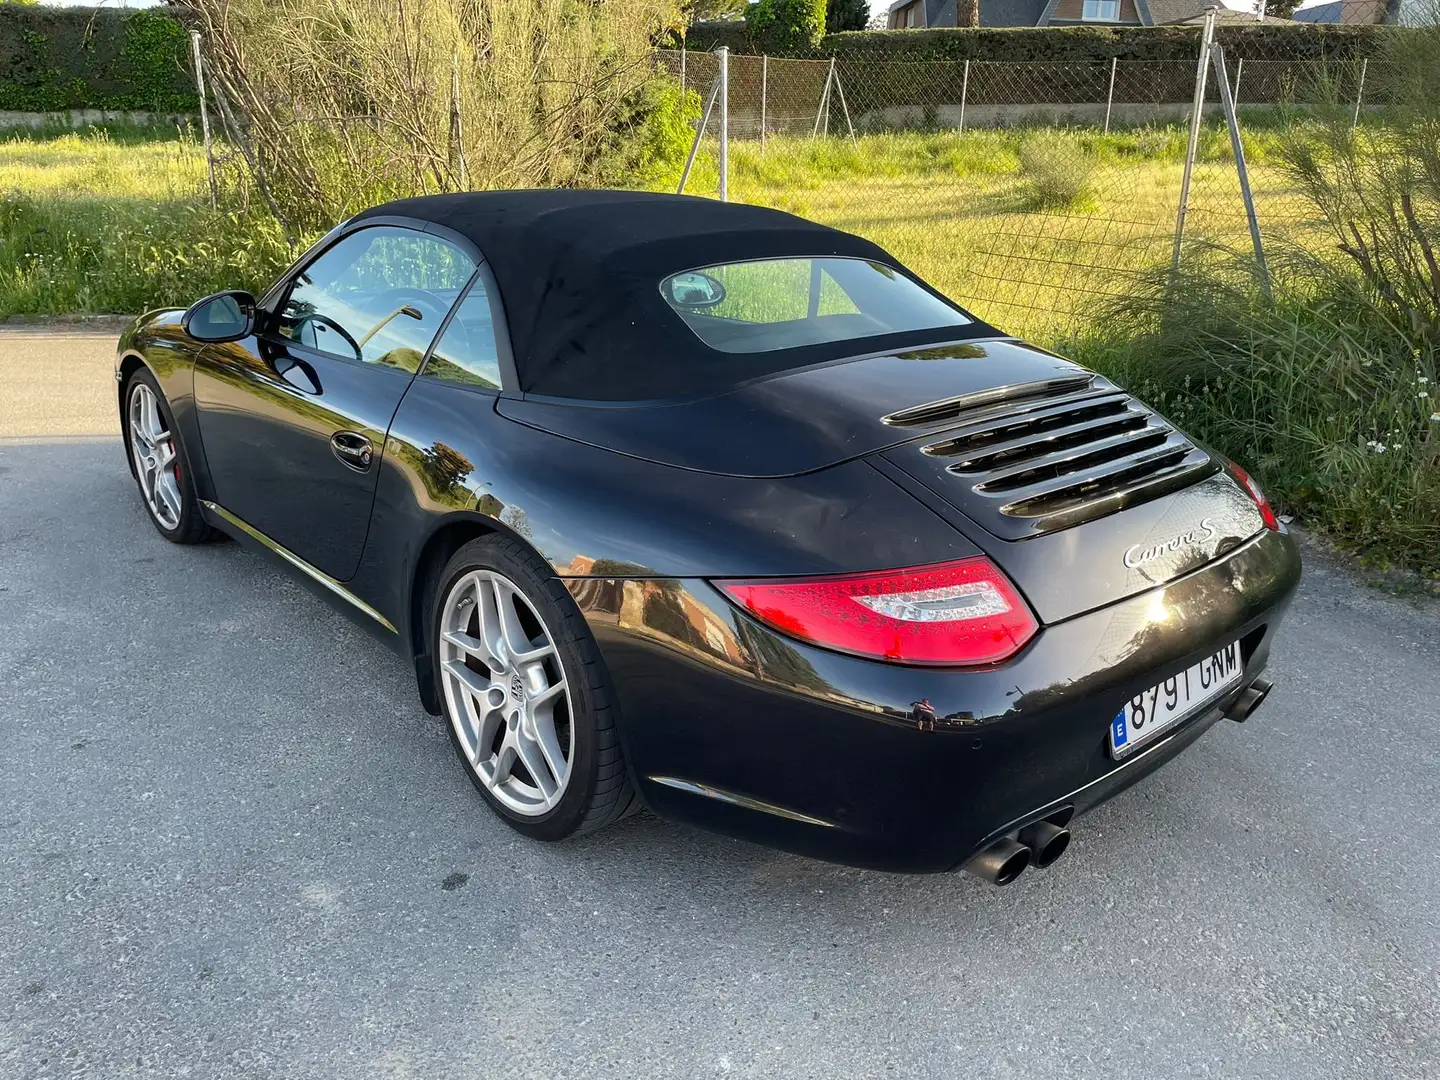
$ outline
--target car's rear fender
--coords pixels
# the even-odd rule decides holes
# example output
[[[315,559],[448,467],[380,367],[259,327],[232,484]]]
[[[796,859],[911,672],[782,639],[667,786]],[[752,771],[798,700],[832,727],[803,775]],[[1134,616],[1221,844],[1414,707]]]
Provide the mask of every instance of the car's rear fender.
[[[1090,800],[1115,791],[1193,738],[1194,725],[1181,725],[1128,764],[1111,761],[1105,746],[1109,723],[1124,701],[1236,639],[1242,642],[1246,682],[1263,668],[1275,630],[1299,580],[1299,559],[1287,534],[1266,532],[1199,571],[1103,609],[1044,628],[1022,653],[1001,666],[961,671],[907,667],[844,656],[782,637],[746,617],[705,581],[571,581],[569,587],[591,623],[616,683],[629,760],[646,802],[661,814],[810,855],[893,870],[946,870],[966,859],[999,831],[1080,791]]]

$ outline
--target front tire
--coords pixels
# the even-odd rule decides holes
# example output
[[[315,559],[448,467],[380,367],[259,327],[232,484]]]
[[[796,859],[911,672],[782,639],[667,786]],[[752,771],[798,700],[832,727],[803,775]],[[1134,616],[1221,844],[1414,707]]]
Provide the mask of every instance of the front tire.
[[[605,667],[582,615],[551,569],[520,543],[507,537],[489,536],[465,544],[445,566],[431,609],[434,674],[453,744],[473,783],[497,814],[520,833],[550,842],[594,831],[628,813],[635,799],[622,756]]]
[[[212,529],[204,519],[188,469],[175,419],[153,374],[142,367],[130,378],[125,389],[125,425],[124,436],[132,470],[151,521],[162,536],[174,543],[193,544],[205,541],[212,535]]]

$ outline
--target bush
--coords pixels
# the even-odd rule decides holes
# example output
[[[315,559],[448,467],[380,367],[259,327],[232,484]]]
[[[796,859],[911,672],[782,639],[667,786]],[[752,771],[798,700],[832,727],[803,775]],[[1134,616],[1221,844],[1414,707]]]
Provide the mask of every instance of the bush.
[[[0,109],[24,111],[60,111],[73,109],[146,110],[167,113],[188,113],[198,110],[186,28],[177,18],[161,10],[61,9],[0,3]]]
[[[597,169],[597,180],[608,185],[640,189],[674,189],[702,114],[702,101],[694,89],[682,90],[674,81],[655,79],[646,83],[626,101],[611,131],[611,141],[601,154],[601,162]]]
[[[567,0],[409,0],[402,6],[390,0],[188,0],[205,30],[208,66],[234,117],[222,116],[227,134],[237,141],[261,195],[292,236],[333,223],[365,206],[403,196],[495,188],[588,186],[614,177],[620,161],[651,170],[679,144],[673,116],[663,115],[664,95],[648,85],[659,79],[650,41],[671,10],[666,0],[614,0],[604,5],[573,5]]]
[[[1080,144],[1056,131],[1040,130],[1026,136],[1019,150],[1020,169],[1024,179],[1025,209],[1036,211],[1081,210],[1094,208],[1095,190],[1092,181],[1096,165]]]
[[[819,52],[845,60],[946,60],[1107,62],[1111,59],[1188,61],[1193,65],[1199,48],[1199,26],[1123,27],[1119,26],[1059,26],[1051,27],[917,29],[839,33],[823,39]],[[1341,61],[1376,56],[1385,28],[1368,26],[1271,23],[1248,26],[1218,26],[1215,39],[1224,46],[1227,61],[1284,59]]]
[[[818,45],[825,32],[826,0],[758,0],[748,8],[745,21],[749,38],[761,52],[777,55],[786,55],[810,52]]]

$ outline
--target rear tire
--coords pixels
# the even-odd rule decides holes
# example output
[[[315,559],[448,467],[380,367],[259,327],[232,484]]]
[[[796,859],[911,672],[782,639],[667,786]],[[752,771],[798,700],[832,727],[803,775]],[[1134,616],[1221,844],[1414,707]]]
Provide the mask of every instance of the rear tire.
[[[514,829],[532,838],[551,842],[595,831],[631,812],[637,804],[620,747],[608,673],[587,625],[567,590],[543,561],[521,543],[507,537],[486,536],[461,547],[444,568],[431,604],[429,621],[435,681],[452,742],[470,778],[492,809]]]
[[[213,530],[205,520],[195,492],[184,449],[173,415],[156,379],[147,368],[139,368],[125,384],[124,441],[132,472],[151,522],[163,537],[176,544],[197,544],[212,538]]]

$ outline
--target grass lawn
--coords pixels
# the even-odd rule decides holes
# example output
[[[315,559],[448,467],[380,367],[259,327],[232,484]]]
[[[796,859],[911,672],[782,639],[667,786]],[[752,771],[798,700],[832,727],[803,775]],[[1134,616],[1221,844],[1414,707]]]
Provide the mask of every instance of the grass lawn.
[[[978,131],[868,135],[858,139],[777,139],[733,144],[731,198],[783,208],[872,238],[982,316],[1014,332],[1052,341],[1075,330],[1105,297],[1123,292],[1130,276],[1168,261],[1180,188],[1185,131],[1174,125],[1113,134]],[[260,212],[216,213],[209,210],[202,150],[188,133],[120,129],[109,132],[13,134],[0,143],[0,315],[139,310],[229,287],[259,287],[287,263],[291,255],[272,219]],[[1193,184],[1189,236],[1248,244],[1229,145],[1221,128],[1206,128]],[[1302,212],[1270,158],[1270,138],[1263,130],[1251,138],[1254,181],[1265,225],[1291,227]],[[707,194],[717,187],[714,154],[703,153],[687,190]],[[1046,184],[1071,187],[1056,194]]]
[[[273,219],[255,212],[215,212],[209,208],[203,152],[194,141],[176,130],[118,129],[77,133],[10,133],[0,139],[0,316],[93,312],[136,313],[163,303],[179,303],[229,286],[260,286],[286,264],[290,254]]]
[[[1110,319],[1111,301],[1132,292],[1137,276],[1169,265],[1182,173],[1184,130],[1174,127],[1115,133],[998,131],[879,134],[858,139],[777,139],[732,147],[731,198],[784,209],[870,237],[982,317],[1011,332],[1077,356],[1121,380],[1200,437],[1254,468],[1282,503],[1373,557],[1440,572],[1440,425],[1427,393],[1438,377],[1433,355],[1392,331],[1365,303],[1337,308],[1333,298],[1299,289],[1269,312],[1243,297],[1211,304],[1204,291],[1167,301],[1195,300],[1163,339]],[[0,315],[139,311],[235,286],[263,290],[294,256],[272,217],[256,209],[210,210],[202,152],[177,131],[0,136]],[[1184,270],[1201,267],[1200,249],[1209,242],[1249,252],[1246,221],[1227,139],[1221,129],[1207,128],[1192,183]],[[1262,228],[1322,251],[1325,238],[1279,166],[1273,136],[1259,129],[1246,142]],[[705,195],[717,190],[713,151],[701,155],[688,190]]]
[[[1006,330],[1044,340],[1064,338],[1092,322],[1097,303],[1126,293],[1135,276],[1170,260],[1183,171],[1183,130],[1169,127],[1108,136],[1091,133],[1044,135],[991,132],[866,136],[853,145],[846,141],[772,140],[762,153],[757,143],[740,143],[732,153],[731,197],[783,209],[870,237],[944,291]],[[1210,129],[1193,175],[1187,237],[1248,248],[1246,218],[1228,142]],[[1278,167],[1269,161],[1268,140],[1261,137],[1252,151],[1251,180],[1264,228],[1291,234],[1304,227],[1305,209]],[[1071,187],[1047,201],[1044,197],[1056,178]],[[1031,139],[1041,144],[1035,155],[1025,154]],[[703,191],[707,176],[693,190]]]

